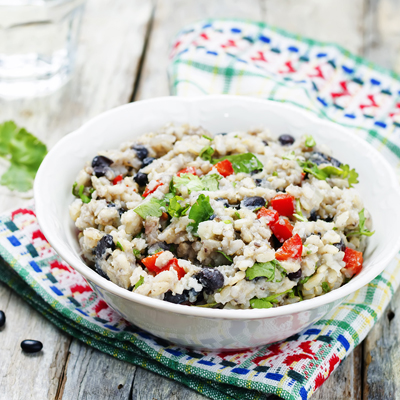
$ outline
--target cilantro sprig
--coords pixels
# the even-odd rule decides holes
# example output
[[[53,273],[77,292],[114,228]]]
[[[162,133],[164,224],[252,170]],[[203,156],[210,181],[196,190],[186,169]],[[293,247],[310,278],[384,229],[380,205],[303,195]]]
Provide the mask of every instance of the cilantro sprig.
[[[346,236],[361,235],[367,236],[371,236],[376,232],[374,231],[369,231],[365,226],[366,219],[364,213],[364,207],[359,213],[359,221],[358,230],[356,231],[352,231],[346,234]]]
[[[269,282],[274,280],[276,276],[276,270],[281,274],[279,281],[277,280],[275,281],[279,282],[281,281],[284,275],[281,271],[284,271],[280,264],[277,260],[272,260],[272,261],[261,263],[256,262],[254,265],[246,270],[246,280],[252,280],[259,277],[264,277]]]
[[[196,201],[190,209],[189,215],[189,219],[195,221],[188,224],[188,229],[194,236],[198,236],[197,233],[198,227],[201,222],[206,221],[214,214],[214,211],[210,204],[209,196],[206,197],[204,194],[200,194]]]
[[[193,174],[189,173],[185,173],[178,176],[174,176],[173,181],[174,192],[176,193],[177,190],[181,190],[182,187],[186,187],[188,189],[189,193],[193,192],[204,191],[214,191],[218,190],[219,186],[219,180],[223,178],[217,174],[209,174],[204,176],[200,178]]]
[[[278,302],[277,298],[288,293],[293,293],[292,289],[287,290],[287,291],[269,296],[264,298],[254,298],[250,300],[250,304],[251,308],[255,308],[259,309],[266,308],[271,308],[273,307],[273,303],[278,303]]]
[[[311,148],[315,146],[316,144],[315,139],[310,135],[306,135],[305,144],[306,147]]]
[[[12,190],[23,192],[30,190],[33,186],[33,182],[37,171],[47,152],[47,146],[25,129],[19,127],[12,121],[8,121],[0,124],[0,156],[10,162],[10,166],[0,179],[0,184],[5,186]]]

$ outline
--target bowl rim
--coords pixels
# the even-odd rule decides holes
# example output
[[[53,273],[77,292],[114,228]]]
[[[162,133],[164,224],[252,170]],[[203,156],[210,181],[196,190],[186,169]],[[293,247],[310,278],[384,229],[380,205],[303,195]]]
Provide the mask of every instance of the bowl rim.
[[[261,103],[299,114],[308,119],[312,123],[336,129],[346,136],[369,148],[385,170],[393,192],[400,200],[400,187],[394,170],[385,158],[372,146],[365,140],[351,132],[351,130],[331,121],[322,119],[310,112],[290,104],[274,101],[245,96],[225,95],[209,95],[205,96],[187,97],[166,96],[142,100],[116,107],[100,114],[86,122],[82,126],[65,136],[54,145],[43,161],[37,173],[34,185],[34,195],[37,219],[46,238],[59,256],[78,272],[86,278],[104,290],[124,299],[163,311],[195,317],[201,317],[217,319],[243,320],[262,319],[280,316],[285,316],[317,308],[347,297],[371,281],[384,270],[400,249],[400,234],[391,249],[387,252],[365,274],[330,292],[312,299],[279,307],[266,309],[248,309],[244,310],[203,308],[194,306],[184,306],[163,301],[129,291],[102,277],[89,267],[81,259],[79,263],[65,247],[57,245],[62,241],[56,237],[52,237],[51,230],[46,217],[46,199],[42,188],[46,186],[46,171],[51,159],[57,157],[57,153],[63,149],[65,143],[75,139],[98,121],[109,117],[123,109],[130,109],[138,104],[171,101],[189,103],[195,103],[206,99]]]

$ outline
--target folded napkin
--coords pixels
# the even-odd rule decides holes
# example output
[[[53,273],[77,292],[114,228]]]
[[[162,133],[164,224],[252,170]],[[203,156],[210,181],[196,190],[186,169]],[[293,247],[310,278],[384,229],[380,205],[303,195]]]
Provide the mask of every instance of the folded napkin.
[[[398,277],[400,268],[399,257],[392,261],[385,271],[372,282],[347,298],[342,305],[306,330],[279,343],[242,352],[221,353],[196,351],[180,348],[154,337],[130,324],[108,307],[92,290],[83,277],[62,261],[47,242],[38,225],[33,205],[0,216],[0,279],[58,327],[91,346],[120,359],[130,362],[180,382],[213,399],[268,399],[270,393],[286,399],[308,399],[340,363],[365,337],[382,313],[399,284]],[[394,138],[394,132],[400,128],[400,85],[398,77],[375,67],[337,47],[300,38],[260,23],[230,20],[211,20],[197,23],[179,34],[172,50],[170,71],[172,93],[180,95],[193,95],[213,93],[243,94],[283,101],[308,109],[320,116],[354,128],[354,133],[362,136],[384,154],[394,167],[398,165],[400,138]]]

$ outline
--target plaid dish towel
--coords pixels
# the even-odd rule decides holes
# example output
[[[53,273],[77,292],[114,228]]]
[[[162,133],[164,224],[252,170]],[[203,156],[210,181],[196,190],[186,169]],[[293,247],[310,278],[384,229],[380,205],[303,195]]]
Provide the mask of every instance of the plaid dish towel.
[[[38,227],[33,206],[0,216],[0,279],[20,294],[23,298],[62,330],[103,352],[176,380],[213,399],[268,399],[272,393],[286,399],[308,399],[352,350],[362,341],[383,312],[399,284],[400,257],[396,257],[382,274],[369,284],[347,298],[341,306],[304,331],[276,344],[241,352],[223,353],[194,351],[177,347],[146,333],[127,323],[96,296],[83,277],[61,260],[48,243]],[[256,96],[290,103],[309,110],[320,116],[350,127],[384,154],[394,168],[399,168],[400,147],[400,79],[389,72],[381,70],[337,47],[300,38],[260,23],[232,20],[211,20],[197,23],[179,34],[172,48],[170,72],[172,94],[185,95],[224,93]]]

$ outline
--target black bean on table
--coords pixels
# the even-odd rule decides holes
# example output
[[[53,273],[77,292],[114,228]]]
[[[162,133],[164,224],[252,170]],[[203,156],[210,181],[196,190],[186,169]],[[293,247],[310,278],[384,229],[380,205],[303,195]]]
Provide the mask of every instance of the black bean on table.
[[[302,275],[302,271],[300,268],[298,271],[294,272],[288,274],[287,276],[290,280],[294,280],[299,279]]]
[[[293,144],[295,140],[296,139],[292,136],[288,134],[283,134],[278,137],[278,139],[279,141],[282,146],[288,146]]]
[[[6,321],[6,317],[4,312],[0,310],[0,328],[4,326]]]
[[[241,206],[249,209],[252,210],[265,206],[266,202],[266,200],[262,197],[258,196],[255,196],[251,197],[245,197],[243,201],[241,202]]]
[[[109,167],[112,163],[113,165],[113,160],[109,159],[108,157],[102,156],[97,156],[93,158],[92,162],[92,166],[93,168],[98,167]]]
[[[41,351],[43,347],[43,345],[40,341],[28,339],[21,342],[21,347],[24,352],[29,353],[35,353]]]
[[[95,251],[96,258],[101,259],[106,251],[106,249],[111,248],[113,251],[115,248],[115,246],[112,235],[105,234],[99,241],[96,246]]]
[[[135,150],[138,158],[143,161],[147,156],[148,158],[148,150],[145,146],[141,145],[135,145],[131,148]]]
[[[212,294],[213,293],[224,285],[224,278],[220,271],[216,269],[208,268],[203,268],[195,277],[200,283],[204,287],[204,291],[208,294]]]
[[[133,178],[136,183],[140,186],[145,186],[148,182],[148,175],[144,173],[140,172],[136,173],[138,174],[135,174],[134,178]]]
[[[143,159],[141,168],[143,168],[151,164],[155,159],[154,157],[147,157]]]

